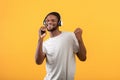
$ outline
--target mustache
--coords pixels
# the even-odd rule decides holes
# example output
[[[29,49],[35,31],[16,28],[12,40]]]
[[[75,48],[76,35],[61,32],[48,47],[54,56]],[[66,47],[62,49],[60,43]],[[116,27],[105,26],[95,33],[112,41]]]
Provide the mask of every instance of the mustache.
[[[52,24],[54,25],[50,24],[44,24],[46,28],[47,27],[49,26],[53,27],[56,25]]]

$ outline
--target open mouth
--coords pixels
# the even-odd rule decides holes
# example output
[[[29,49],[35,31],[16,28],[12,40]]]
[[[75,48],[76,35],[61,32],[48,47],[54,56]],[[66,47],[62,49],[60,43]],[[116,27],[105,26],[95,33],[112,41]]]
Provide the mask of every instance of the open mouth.
[[[47,25],[48,30],[49,29],[53,28],[53,25]]]

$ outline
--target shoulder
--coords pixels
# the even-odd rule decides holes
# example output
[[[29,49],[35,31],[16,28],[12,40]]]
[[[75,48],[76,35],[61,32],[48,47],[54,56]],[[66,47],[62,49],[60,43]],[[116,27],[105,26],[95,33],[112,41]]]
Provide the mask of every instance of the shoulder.
[[[66,37],[70,39],[74,39],[75,37],[75,36],[74,32],[62,32],[64,38],[65,37]]]
[[[70,36],[74,35],[74,32],[62,32],[63,35],[72,35]]]
[[[72,37],[75,37],[75,33],[73,32],[66,32],[64,33]]]
[[[50,42],[50,39],[49,38],[45,40],[44,39],[43,44],[44,46]]]

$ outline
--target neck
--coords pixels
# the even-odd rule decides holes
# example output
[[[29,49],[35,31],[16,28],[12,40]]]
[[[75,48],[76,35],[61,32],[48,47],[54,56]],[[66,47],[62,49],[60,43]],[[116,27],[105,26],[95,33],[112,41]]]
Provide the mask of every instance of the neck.
[[[61,30],[60,32],[59,29],[57,29],[55,30],[51,32],[50,31],[50,35],[51,39],[53,37],[59,36],[57,35],[61,34]]]

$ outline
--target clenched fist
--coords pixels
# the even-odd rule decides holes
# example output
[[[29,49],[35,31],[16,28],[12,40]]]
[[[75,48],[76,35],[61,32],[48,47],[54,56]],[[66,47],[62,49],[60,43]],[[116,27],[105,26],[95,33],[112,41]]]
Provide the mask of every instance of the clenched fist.
[[[77,40],[81,40],[82,38],[82,29],[80,28],[76,28],[74,32],[77,39]]]

